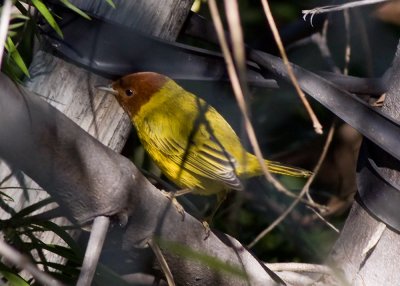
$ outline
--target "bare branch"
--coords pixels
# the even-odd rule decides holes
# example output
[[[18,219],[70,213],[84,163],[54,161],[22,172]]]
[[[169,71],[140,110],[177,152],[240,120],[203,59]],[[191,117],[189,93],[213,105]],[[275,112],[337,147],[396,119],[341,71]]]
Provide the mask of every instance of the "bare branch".
[[[148,242],[153,251],[156,256],[161,268],[162,269],[167,281],[169,286],[174,286],[176,285],[174,281],[174,279],[168,264],[164,256],[161,251],[160,247],[158,245],[154,240],[155,239],[150,239]]]
[[[298,196],[281,216],[279,217],[270,225],[257,236],[247,247],[251,248],[261,239],[272,230],[287,217],[296,205],[300,202],[302,197],[308,192],[311,184],[314,180],[325,158],[334,134],[335,126],[336,125],[332,124],[327,137],[324,147],[322,151],[319,159],[313,171],[313,173],[307,181],[303,188]]]
[[[390,0],[362,0],[358,1],[355,1],[339,5],[329,5],[316,8],[309,10],[302,10],[304,20],[308,15],[311,15],[311,22],[314,15],[319,14],[333,12],[340,11],[351,8],[357,7],[374,4],[385,2]]]
[[[308,207],[317,217],[329,227],[337,233],[340,233],[339,229],[335,227],[332,223],[328,222],[320,213],[313,208],[309,207]]]
[[[2,239],[0,239],[0,255],[7,259],[9,261],[16,266],[25,270],[31,274],[37,281],[44,285],[49,285],[62,286],[63,284],[50,276],[46,273],[38,269],[33,263],[29,261],[29,258],[25,257],[16,250],[10,246]]]
[[[110,218],[103,216],[99,216],[94,219],[89,240],[87,246],[79,278],[76,286],[86,286],[92,284],[92,280],[94,276],[101,251],[105,240],[108,228],[110,223]]]
[[[271,183],[277,190],[290,196],[295,196],[282,185],[279,181],[274,178],[268,170],[268,168],[265,163],[263,157],[261,150],[259,146],[255,132],[250,120],[250,117],[248,112],[244,94],[238,75],[235,70],[233,59],[228,46],[227,41],[225,38],[224,31],[222,23],[215,0],[210,0],[208,3],[210,8],[210,12],[216,29],[219,41],[226,63],[228,72],[232,85],[233,90],[241,112],[244,120],[246,130],[251,144],[253,148],[261,167],[267,181]]]
[[[284,63],[288,71],[288,74],[294,86],[296,91],[299,96],[309,115],[312,121],[314,129],[317,134],[323,134],[322,126],[319,121],[311,107],[311,106],[306,98],[304,93],[301,89],[297,80],[294,74],[286,53],[281,39],[277,28],[274,20],[267,0],[261,0],[263,8],[269,24],[271,28],[276,43],[278,47]]]

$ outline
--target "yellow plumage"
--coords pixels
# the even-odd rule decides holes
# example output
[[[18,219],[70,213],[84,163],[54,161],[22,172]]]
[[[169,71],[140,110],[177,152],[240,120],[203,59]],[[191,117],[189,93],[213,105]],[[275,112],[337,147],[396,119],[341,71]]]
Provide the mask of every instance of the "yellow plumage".
[[[229,189],[242,190],[241,180],[262,174],[261,168],[256,157],[244,149],[238,137],[227,121],[211,106],[203,100],[182,88],[172,80],[162,75],[154,73],[137,73],[125,77],[113,84],[116,96],[120,104],[130,116],[145,149],[166,176],[180,187],[192,189],[194,193],[205,195],[216,194]],[[270,172],[292,176],[307,177],[312,173],[303,169],[288,167],[276,162],[265,160]]]

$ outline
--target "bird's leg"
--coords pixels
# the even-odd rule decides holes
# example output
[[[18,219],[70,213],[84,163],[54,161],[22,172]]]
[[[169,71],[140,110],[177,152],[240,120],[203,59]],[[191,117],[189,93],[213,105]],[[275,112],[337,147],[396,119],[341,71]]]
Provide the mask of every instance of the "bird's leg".
[[[224,190],[218,193],[217,194],[217,201],[216,205],[213,210],[211,214],[207,217],[205,219],[202,223],[206,233],[206,236],[205,238],[206,240],[209,236],[211,231],[210,227],[210,223],[211,225],[214,218],[214,217],[218,210],[221,206],[224,201],[226,200],[228,192],[230,192],[228,190]]]
[[[176,197],[181,196],[186,194],[194,192],[193,191],[193,189],[189,188],[186,188],[173,192],[173,195]]]
[[[206,221],[210,224],[212,224],[212,219],[213,221],[214,217],[218,210],[226,199],[229,191],[228,190],[224,190],[218,193],[217,194],[217,201],[216,205],[212,211],[212,212],[206,219]]]
[[[186,194],[191,192],[193,190],[187,189],[183,189],[175,192],[169,192],[162,190],[161,191],[162,194],[169,199],[176,209],[181,215],[182,217],[182,221],[184,220],[185,216],[185,211],[181,204],[176,200],[176,197],[179,196]]]

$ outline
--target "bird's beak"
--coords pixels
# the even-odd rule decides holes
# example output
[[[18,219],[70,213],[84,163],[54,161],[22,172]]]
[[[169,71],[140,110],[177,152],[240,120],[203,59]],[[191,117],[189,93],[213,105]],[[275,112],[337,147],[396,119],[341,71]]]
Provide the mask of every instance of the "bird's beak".
[[[114,94],[112,95],[117,95],[118,93],[117,91],[113,89],[111,84],[107,86],[96,86],[96,89],[108,92]]]

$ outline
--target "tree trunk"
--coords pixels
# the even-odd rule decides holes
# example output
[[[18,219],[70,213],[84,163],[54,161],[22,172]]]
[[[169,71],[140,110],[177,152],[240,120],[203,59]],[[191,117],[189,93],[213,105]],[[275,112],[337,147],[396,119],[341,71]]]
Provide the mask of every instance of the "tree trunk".
[[[356,201],[355,201],[340,236],[333,249],[330,258],[331,263],[337,268],[338,272],[346,282],[352,285],[400,285],[400,273],[398,270],[400,266],[400,239],[399,234],[388,227]],[[400,46],[399,44],[393,64],[392,74],[389,87],[382,111],[390,116],[395,120],[400,121],[400,102],[399,98],[400,84]],[[399,186],[400,180],[399,163],[380,149],[380,153],[373,158],[379,161],[378,168],[379,172],[394,186]],[[388,203],[378,206],[382,209],[388,208],[391,201],[386,202]],[[358,177],[359,187],[363,184],[362,177]]]

